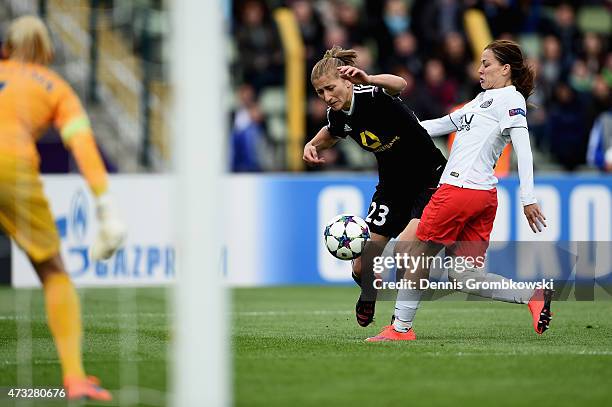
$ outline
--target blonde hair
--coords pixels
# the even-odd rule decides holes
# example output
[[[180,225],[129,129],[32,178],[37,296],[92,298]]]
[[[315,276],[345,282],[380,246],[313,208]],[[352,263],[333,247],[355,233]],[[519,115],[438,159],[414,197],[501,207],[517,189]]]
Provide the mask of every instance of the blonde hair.
[[[334,46],[334,47],[326,51],[322,59],[317,62],[313,68],[311,74],[311,82],[327,74],[332,74],[336,76],[338,75],[337,70],[338,67],[347,65],[351,66],[355,66],[355,61],[357,57],[357,52],[352,49],[345,50],[339,46]]]
[[[48,30],[42,20],[34,16],[23,16],[14,20],[9,26],[6,37],[6,41],[3,46],[5,54],[8,58],[25,62],[46,65],[52,62],[54,55],[54,51]]]

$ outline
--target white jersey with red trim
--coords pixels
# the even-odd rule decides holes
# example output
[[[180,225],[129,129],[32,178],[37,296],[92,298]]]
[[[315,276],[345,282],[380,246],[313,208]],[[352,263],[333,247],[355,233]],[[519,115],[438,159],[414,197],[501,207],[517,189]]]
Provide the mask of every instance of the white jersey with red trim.
[[[487,90],[481,93],[474,99],[448,116],[456,128],[456,134],[448,161],[440,182],[466,188],[487,190],[493,188],[498,181],[494,174],[494,167],[506,144],[510,143],[510,128],[527,128],[526,111],[526,100],[512,85],[503,88]],[[430,132],[427,123],[434,120],[420,123]]]

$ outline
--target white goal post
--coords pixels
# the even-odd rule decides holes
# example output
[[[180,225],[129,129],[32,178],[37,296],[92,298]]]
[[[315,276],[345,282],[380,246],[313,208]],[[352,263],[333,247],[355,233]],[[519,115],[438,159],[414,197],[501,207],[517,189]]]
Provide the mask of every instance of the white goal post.
[[[222,224],[221,179],[225,166],[224,140],[226,133],[222,99],[228,91],[226,62],[224,53],[223,18],[220,0],[173,0],[168,3],[171,15],[170,62],[173,109],[173,127],[172,134],[174,161],[173,168],[176,173],[177,186],[173,204],[177,222],[177,282],[175,294],[175,331],[173,345],[174,364],[172,389],[174,406],[225,406],[231,404],[229,372],[229,355],[230,349],[227,328],[228,313],[227,297],[221,274]]]

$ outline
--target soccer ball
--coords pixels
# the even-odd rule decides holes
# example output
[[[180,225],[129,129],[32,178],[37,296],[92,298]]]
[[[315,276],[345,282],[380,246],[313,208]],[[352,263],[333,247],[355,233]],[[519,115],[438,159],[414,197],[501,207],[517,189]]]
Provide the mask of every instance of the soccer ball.
[[[360,217],[348,214],[343,214],[335,217],[325,226],[324,235],[325,244],[330,253],[337,258],[343,260],[350,260],[358,258],[362,253],[365,243],[370,237],[369,229],[365,221]]]

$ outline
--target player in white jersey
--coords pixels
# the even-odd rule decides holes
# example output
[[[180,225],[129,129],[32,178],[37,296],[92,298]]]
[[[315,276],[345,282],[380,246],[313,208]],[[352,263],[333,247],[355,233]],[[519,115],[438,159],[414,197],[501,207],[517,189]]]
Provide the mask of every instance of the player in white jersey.
[[[424,210],[416,231],[416,242],[400,242],[395,252],[413,257],[429,258],[445,247],[447,256],[478,259],[484,259],[497,209],[496,179],[494,175],[494,167],[505,145],[511,141],[518,158],[521,198],[526,218],[534,232],[541,231],[546,222],[533,192],[533,167],[526,116],[526,98],[533,92],[534,72],[526,64],[519,46],[512,41],[498,40],[488,45],[483,52],[479,69],[480,83],[484,91],[460,109],[442,118],[420,122],[432,137],[457,132],[446,167],[440,180],[440,186]],[[535,331],[540,334],[546,330],[551,319],[550,304],[553,290],[465,290],[471,293],[502,301],[529,304]],[[408,340],[417,339],[411,326],[423,291],[417,289],[405,289],[398,292],[393,323],[367,341]],[[472,279],[486,281],[505,280],[502,276],[483,272],[482,268],[472,267],[463,273],[451,267],[448,271],[450,281]],[[421,263],[412,269],[402,269],[405,279],[416,281],[429,278],[429,267]]]

